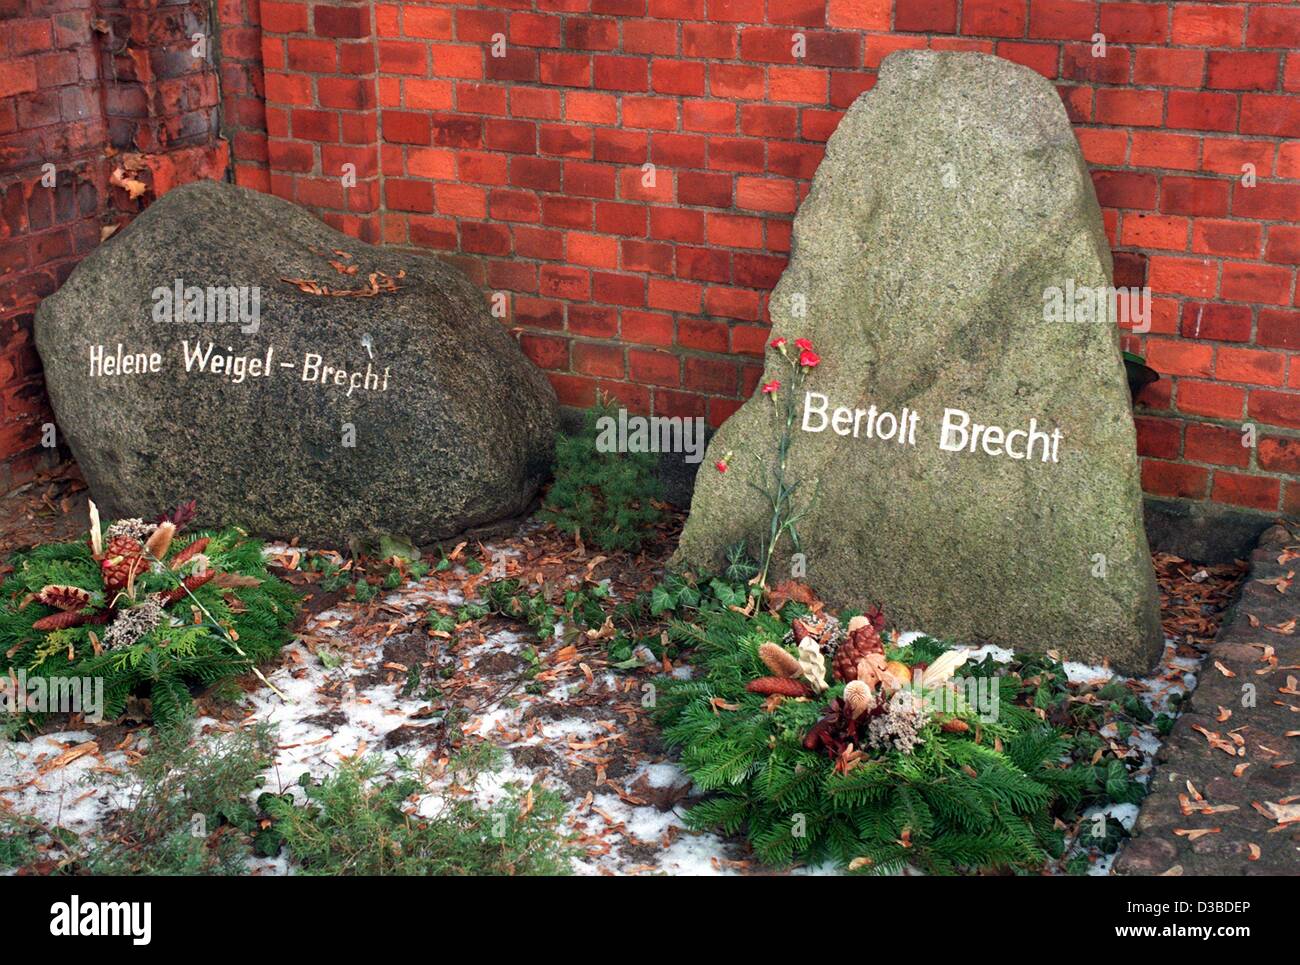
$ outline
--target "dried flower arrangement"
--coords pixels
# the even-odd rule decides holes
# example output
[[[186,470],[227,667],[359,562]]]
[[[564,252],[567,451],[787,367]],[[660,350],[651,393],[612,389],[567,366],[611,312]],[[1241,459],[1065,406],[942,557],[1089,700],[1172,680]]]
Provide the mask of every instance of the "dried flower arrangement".
[[[11,573],[0,588],[0,687],[9,706],[17,710],[9,729],[19,729],[58,707],[31,706],[19,679],[45,678],[102,680],[106,718],[119,716],[131,695],[150,699],[154,720],[167,724],[181,717],[190,702],[190,688],[250,671],[262,675],[255,665],[274,656],[289,638],[288,628],[297,606],[292,589],[267,571],[261,545],[236,529],[181,535],[196,513],[193,501],[153,522],[127,518],[102,526],[96,507],[90,503],[90,529],[87,540],[39,546],[15,556]]]

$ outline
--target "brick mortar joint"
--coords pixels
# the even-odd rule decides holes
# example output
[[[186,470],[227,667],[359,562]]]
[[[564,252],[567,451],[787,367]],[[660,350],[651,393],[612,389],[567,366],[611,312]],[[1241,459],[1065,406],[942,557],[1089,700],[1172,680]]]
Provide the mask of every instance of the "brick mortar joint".
[[[225,28],[220,13],[219,4],[220,0],[206,0],[208,36],[210,37],[211,59],[210,68],[215,77],[218,95],[215,106],[216,114],[216,137],[223,139],[233,146],[233,136],[227,136],[225,101],[222,82],[222,69],[225,59],[222,42],[222,34]],[[233,150],[225,173],[227,181],[233,181]]]

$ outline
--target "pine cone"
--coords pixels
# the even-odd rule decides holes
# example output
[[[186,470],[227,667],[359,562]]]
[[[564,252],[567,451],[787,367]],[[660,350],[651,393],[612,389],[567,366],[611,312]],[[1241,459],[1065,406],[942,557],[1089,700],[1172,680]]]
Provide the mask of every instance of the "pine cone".
[[[884,654],[883,644],[875,627],[869,622],[854,629],[842,642],[836,652],[833,663],[833,672],[836,679],[846,682],[858,679],[857,664],[871,653]]]
[[[52,631],[90,624],[102,624],[107,622],[109,616],[112,611],[102,611],[98,613],[90,614],[80,612],[62,611],[39,619],[33,623],[33,629],[41,631]]]
[[[120,535],[109,539],[105,549],[105,558],[110,558],[114,556],[139,556],[143,551],[143,546],[135,537]]]
[[[210,570],[203,573],[188,576],[182,581],[183,587],[178,587],[163,595],[161,604],[165,607],[177,602],[187,596],[187,590],[192,592],[205,584],[217,574]]]
[[[790,697],[812,697],[811,690],[802,681],[783,677],[769,676],[750,681],[746,686],[746,690],[751,693],[767,695],[778,695]]]
[[[210,537],[202,537],[192,542],[179,551],[173,558],[170,565],[171,570],[178,570],[196,555],[202,552],[210,543]]]
[[[116,536],[108,541],[101,564],[101,574],[106,592],[112,595],[126,588],[132,573],[139,573],[146,567],[142,557],[143,548],[137,539],[125,536]]]

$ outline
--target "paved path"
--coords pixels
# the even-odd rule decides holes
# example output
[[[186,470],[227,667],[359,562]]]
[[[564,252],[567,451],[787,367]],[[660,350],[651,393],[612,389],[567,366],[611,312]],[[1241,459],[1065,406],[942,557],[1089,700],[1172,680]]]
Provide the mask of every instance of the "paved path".
[[[1300,521],[1266,530],[1251,558],[1251,570],[1239,600],[1223,624],[1187,707],[1158,756],[1152,791],[1143,804],[1131,839],[1115,864],[1116,875],[1178,875],[1300,874],[1300,577]]]

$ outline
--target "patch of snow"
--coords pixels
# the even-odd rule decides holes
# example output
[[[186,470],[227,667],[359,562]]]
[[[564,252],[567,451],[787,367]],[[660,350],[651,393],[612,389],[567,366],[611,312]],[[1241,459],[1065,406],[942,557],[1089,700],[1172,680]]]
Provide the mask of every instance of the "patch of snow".
[[[977,648],[960,646],[953,648],[967,654],[969,663],[977,663],[991,656],[997,663],[1010,663],[1015,657],[1014,651],[995,645],[989,644]]]
[[[1086,810],[1080,822],[1080,829],[1088,829],[1092,821],[1100,814],[1117,821],[1127,830],[1131,831],[1139,812],[1139,805],[1129,803],[1116,803],[1101,807],[1093,806]],[[1119,852],[1119,847],[1108,854],[1099,854],[1089,868],[1087,874],[1091,876],[1107,876]]]
[[[100,750],[95,754],[87,753],[63,766],[52,766],[59,756],[74,748],[96,740],[96,734],[85,730],[73,730],[41,735],[24,742],[0,742],[0,796],[13,812],[32,818],[50,828],[61,827],[79,834],[95,829],[114,811],[129,806],[137,785],[127,784],[124,788],[98,778],[101,773],[129,773],[129,757],[124,751]]]
[[[907,631],[898,633],[894,636],[894,645],[899,648],[908,646],[918,640],[928,635],[919,631]]]
[[[647,785],[653,788],[660,789],[678,787],[690,780],[686,774],[678,765],[670,763],[644,764],[633,777],[632,784],[641,776],[645,777]]]
[[[563,738],[574,738],[578,740],[588,740],[594,737],[603,735],[607,732],[587,719],[575,717],[544,723],[541,728],[541,732],[545,737],[554,739]]]
[[[1063,665],[1069,681],[1075,684],[1092,685],[1104,683],[1115,676],[1114,671],[1109,668],[1096,665],[1091,665],[1073,661],[1064,661]]]

